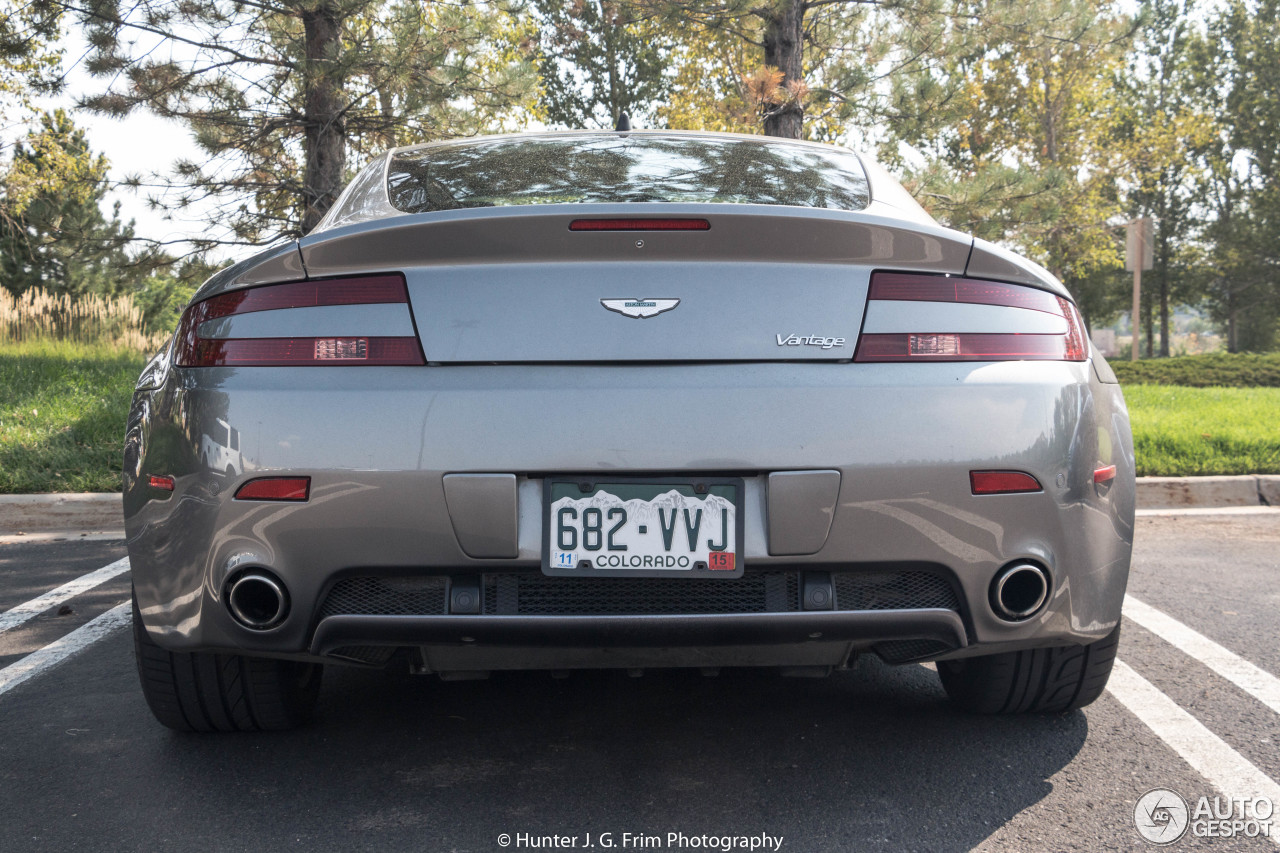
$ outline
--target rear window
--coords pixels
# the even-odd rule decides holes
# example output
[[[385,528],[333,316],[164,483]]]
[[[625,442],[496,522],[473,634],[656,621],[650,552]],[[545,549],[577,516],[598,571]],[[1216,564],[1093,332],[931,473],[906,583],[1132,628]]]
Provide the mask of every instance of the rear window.
[[[386,175],[387,198],[398,211],[414,213],[494,206],[573,203],[678,202],[782,205],[859,211],[870,201],[866,175],[857,157],[840,150],[745,139],[606,133],[565,137],[533,136],[439,145],[397,152],[391,156]]]

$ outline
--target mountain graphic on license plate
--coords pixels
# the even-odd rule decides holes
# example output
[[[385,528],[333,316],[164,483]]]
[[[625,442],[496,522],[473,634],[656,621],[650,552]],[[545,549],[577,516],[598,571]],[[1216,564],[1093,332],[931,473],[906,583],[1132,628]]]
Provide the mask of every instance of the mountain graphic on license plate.
[[[738,502],[741,494],[740,481],[722,479],[709,486],[700,484],[705,493],[696,493],[693,483],[645,482],[596,483],[585,495],[576,481],[553,481],[546,486],[550,503],[547,519],[544,573],[554,575],[674,576],[741,576],[741,561],[737,559],[740,537]]]

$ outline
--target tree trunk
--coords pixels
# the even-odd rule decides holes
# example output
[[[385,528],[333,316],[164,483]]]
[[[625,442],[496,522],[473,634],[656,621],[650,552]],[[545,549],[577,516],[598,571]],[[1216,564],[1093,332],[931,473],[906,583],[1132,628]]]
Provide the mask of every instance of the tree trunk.
[[[1147,326],[1147,358],[1156,355],[1156,324],[1155,311],[1152,310],[1152,304],[1157,300],[1146,300],[1147,304],[1143,306],[1142,313]]]
[[[1160,357],[1169,357],[1170,353],[1169,330],[1169,298],[1168,273],[1166,267],[1161,272],[1159,289],[1160,309]]]
[[[1238,344],[1237,315],[1234,294],[1229,291],[1228,296],[1227,342],[1228,353],[1236,353],[1239,351]]]
[[[1159,309],[1160,342],[1159,351],[1160,357],[1169,357],[1170,353],[1169,328],[1169,242],[1166,236],[1163,240],[1157,229],[1155,251],[1156,257],[1154,267],[1157,274]],[[1159,219],[1156,223],[1162,223],[1164,219]]]
[[[314,228],[333,204],[342,187],[346,153],[346,136],[342,73],[340,62],[342,21],[337,4],[331,0],[322,0],[316,5],[301,12],[305,33],[305,61],[303,65],[303,113],[305,161],[301,231],[304,235]]]
[[[608,68],[608,114],[604,127],[608,129],[615,126],[623,109],[624,100],[621,83],[619,79],[616,43],[616,15],[614,20],[609,20],[609,11],[601,2],[598,7],[606,54],[605,58]]]
[[[1171,239],[1166,227],[1171,220],[1166,195],[1162,192],[1158,199],[1155,214],[1154,236],[1155,266],[1158,272],[1158,288],[1160,315],[1160,357],[1170,357],[1170,331],[1169,316]],[[1166,177],[1161,183],[1166,185],[1170,183]]]
[[[781,85],[803,81],[803,20],[805,8],[803,0],[774,0],[772,7],[762,15],[765,22],[764,44],[765,64],[780,69],[784,75]],[[765,135],[796,139],[803,138],[803,105],[798,99],[790,99],[770,111],[765,119],[763,129]]]

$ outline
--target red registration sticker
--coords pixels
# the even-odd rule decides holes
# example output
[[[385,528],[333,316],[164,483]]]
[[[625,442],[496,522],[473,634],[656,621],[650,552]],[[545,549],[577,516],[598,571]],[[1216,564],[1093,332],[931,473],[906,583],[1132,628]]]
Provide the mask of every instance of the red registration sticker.
[[[735,556],[733,552],[713,552],[708,553],[708,569],[716,571],[732,571],[735,566]]]

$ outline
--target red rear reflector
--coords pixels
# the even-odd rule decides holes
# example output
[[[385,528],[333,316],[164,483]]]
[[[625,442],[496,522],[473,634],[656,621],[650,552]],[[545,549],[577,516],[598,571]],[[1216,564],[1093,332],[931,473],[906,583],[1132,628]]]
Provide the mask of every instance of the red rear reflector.
[[[235,500],[292,501],[307,501],[309,497],[310,477],[265,477],[251,480],[242,485],[235,494]]]
[[[1042,490],[1040,483],[1032,475],[1017,471],[971,471],[970,475],[972,494],[977,495],[1006,494],[1016,493],[1037,492]]]
[[[1095,484],[1101,484],[1109,482],[1115,478],[1117,473],[1117,468],[1114,464],[1096,469],[1093,476]]]
[[[150,487],[169,491],[173,491],[175,486],[175,479],[171,476],[164,476],[150,475],[148,482]]]
[[[638,218],[611,218],[609,219],[579,219],[571,221],[569,227],[570,231],[706,231],[711,227],[706,219],[688,218],[648,219]]]

